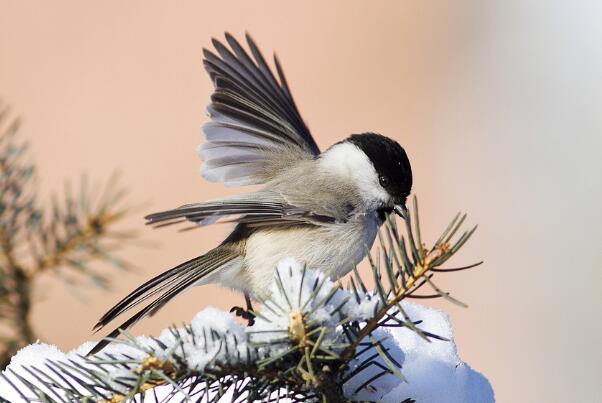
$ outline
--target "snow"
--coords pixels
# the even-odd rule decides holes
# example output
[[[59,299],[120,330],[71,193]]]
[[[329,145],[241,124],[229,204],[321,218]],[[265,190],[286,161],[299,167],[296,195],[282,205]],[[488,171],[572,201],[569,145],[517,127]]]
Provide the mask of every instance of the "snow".
[[[377,380],[370,382],[370,387],[361,387],[371,378],[385,369],[392,367],[385,360],[393,359],[398,365],[403,365],[405,361],[405,355],[403,351],[393,339],[387,330],[379,329],[373,333],[373,338],[380,341],[383,347],[391,357],[384,357],[380,355],[372,360],[373,364],[361,371],[349,381],[343,384],[343,389],[345,396],[360,401],[370,400],[371,401],[381,401],[383,397],[396,387],[397,387],[403,378],[399,379],[401,375],[389,374],[379,377]],[[368,349],[354,359],[350,365],[350,372],[356,370],[362,362],[366,360],[369,356],[374,354],[374,349]]]
[[[276,338],[287,337],[291,323],[291,315],[298,313],[304,315],[306,322],[315,322],[332,329],[326,337],[326,342],[334,343],[340,335],[334,331],[337,324],[347,312],[345,308],[336,314],[332,314],[336,308],[349,300],[349,296],[344,290],[338,289],[334,283],[323,274],[304,269],[298,262],[291,258],[287,258],[280,261],[276,270],[276,278],[270,288],[271,299],[264,303],[265,307],[256,319],[256,323],[248,329],[249,339],[252,343],[259,344],[266,343]],[[328,301],[325,305],[323,301]]]
[[[444,312],[434,309],[404,301],[401,306],[413,321],[421,320],[419,327],[432,333],[446,338],[451,341],[434,340],[426,341],[410,329],[404,328],[397,328],[389,329],[392,337],[404,353],[405,359],[402,372],[407,381],[401,383],[389,394],[384,397],[383,402],[388,403],[396,403],[410,396],[417,402],[460,403],[485,403],[494,402],[494,392],[488,380],[481,374],[473,369],[459,358],[449,318]]]
[[[249,358],[253,361],[254,357],[247,357],[249,351],[246,347],[243,325],[236,321],[233,314],[224,312],[213,307],[207,307],[194,316],[190,324],[192,334],[183,328],[173,329],[164,329],[158,339],[166,345],[174,345],[176,341],[176,336],[183,341],[184,354],[187,358],[187,367],[202,371],[210,362],[221,363],[228,362],[232,356],[245,362]],[[225,337],[228,345],[227,350],[217,338],[218,336]],[[156,354],[161,359],[168,359],[170,354]]]
[[[268,343],[277,339],[286,339],[291,333],[296,337],[303,337],[305,329],[297,319],[302,316],[306,322],[315,322],[326,328],[322,345],[329,345],[334,351],[345,338],[338,323],[343,319],[362,321],[368,320],[381,305],[379,297],[372,292],[358,294],[344,289],[324,275],[305,268],[293,259],[284,259],[278,265],[271,291],[271,301],[265,301],[253,327],[246,327],[237,322],[232,314],[208,306],[194,317],[187,328],[165,329],[157,339],[166,346],[174,346],[177,340],[182,340],[188,367],[202,370],[213,364],[253,361],[288,350],[291,344],[281,343],[267,347]],[[355,374],[343,383],[344,395],[351,400],[367,400],[389,402],[400,402],[409,397],[419,402],[458,403],[494,403],[493,391],[487,379],[459,358],[448,316],[444,312],[403,301],[402,307],[412,321],[420,321],[419,328],[450,340],[446,341],[433,339],[426,341],[415,332],[405,327],[380,328],[372,334],[372,339],[380,342],[386,354],[372,347],[353,359],[345,376]],[[27,401],[7,382],[6,377],[20,390],[26,390],[13,371],[36,385],[42,385],[24,366],[44,369],[47,360],[66,362],[70,360],[81,365],[90,365],[83,357],[94,343],[88,342],[67,353],[63,353],[54,346],[40,343],[25,347],[16,354],[0,379],[0,396],[14,403]],[[118,357],[127,356],[140,361],[153,350],[159,359],[169,359],[174,349],[157,349],[157,341],[142,335],[127,342],[112,343],[96,357],[105,359],[108,354]],[[126,392],[116,378],[128,375],[129,369],[112,370],[109,382],[114,389]],[[392,360],[402,367],[393,374],[389,373],[365,385],[367,381],[391,366]],[[372,357],[369,365],[360,367],[368,356]],[[160,388],[159,394],[170,391],[170,386]],[[138,368],[139,362],[130,364],[131,369]],[[65,397],[64,392],[54,391],[55,395]],[[152,394],[147,393],[148,401],[152,401]],[[51,393],[46,385],[42,390]],[[221,401],[228,401],[226,396]]]
[[[322,273],[317,273],[303,267],[299,262],[291,258],[285,258],[280,261],[276,270],[276,279],[270,287],[271,300],[266,302],[269,309],[263,309],[254,326],[248,330],[252,341],[258,343],[269,341],[276,334],[288,331],[290,323],[290,315],[296,312],[304,313],[307,322],[318,322],[323,326],[332,327],[333,331],[338,323],[344,319],[363,321],[373,316],[380,303],[379,298],[372,293],[360,293],[358,303],[354,293],[342,288]],[[337,335],[333,333],[328,335],[334,343]]]

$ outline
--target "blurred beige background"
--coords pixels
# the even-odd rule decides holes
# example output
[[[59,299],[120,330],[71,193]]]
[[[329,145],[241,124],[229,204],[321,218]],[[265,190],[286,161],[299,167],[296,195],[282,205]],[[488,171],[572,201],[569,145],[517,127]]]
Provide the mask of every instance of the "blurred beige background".
[[[141,239],[155,243],[153,248],[128,247],[121,254],[141,268],[137,274],[116,273],[112,293],[83,289],[86,303],[76,298],[57,281],[46,277],[39,285],[33,321],[42,338],[67,350],[92,337],[90,328],[101,313],[143,280],[213,246],[229,229],[222,225],[182,234],[169,229],[155,231],[143,226],[142,214],[236,191],[202,181],[195,151],[211,85],[201,66],[201,49],[226,29],[239,37],[248,29],[266,53],[278,51],[301,112],[322,148],[351,133],[373,130],[394,137],[406,147],[413,164],[426,233],[432,240],[458,209],[469,213],[469,223],[480,223],[480,230],[454,263],[461,264],[485,259],[482,269],[441,277],[439,282],[470,305],[468,309],[427,301],[450,312],[462,358],[490,378],[499,402],[600,402],[601,280],[602,112],[602,6],[597,2],[520,1],[378,1],[299,2],[191,1],[20,2],[0,0],[0,94],[24,120],[22,137],[31,140],[43,196],[84,172],[103,180],[115,169],[121,169],[131,203],[150,202],[150,206],[127,220],[124,226],[139,229]],[[134,333],[154,333],[169,324],[185,322],[207,303],[226,309],[242,299],[223,289],[207,287],[193,290],[135,328]]]

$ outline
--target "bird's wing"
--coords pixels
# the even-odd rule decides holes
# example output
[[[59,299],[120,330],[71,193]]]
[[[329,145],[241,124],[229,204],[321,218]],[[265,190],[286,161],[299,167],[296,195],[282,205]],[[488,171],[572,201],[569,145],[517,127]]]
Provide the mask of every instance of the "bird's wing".
[[[280,170],[285,168],[296,160],[313,158],[321,152],[297,109],[278,59],[274,56],[277,79],[249,34],[246,38],[251,54],[247,53],[234,37],[226,33],[226,40],[230,48],[214,38],[213,44],[217,53],[204,49],[204,66],[211,78],[215,88],[207,108],[211,121],[202,126],[206,140],[199,148],[199,154],[203,162],[201,169],[202,176],[209,181],[222,182],[229,186],[265,183]]]
[[[275,226],[281,226],[307,224],[312,225],[326,225],[346,221],[351,211],[347,209],[336,206],[325,207],[320,205],[313,208],[291,204],[286,198],[277,192],[267,191],[258,191],[205,202],[185,205],[174,209],[156,213],[146,216],[147,224],[160,227],[188,221],[196,224],[192,228],[221,221],[243,223],[252,227],[268,225]]]

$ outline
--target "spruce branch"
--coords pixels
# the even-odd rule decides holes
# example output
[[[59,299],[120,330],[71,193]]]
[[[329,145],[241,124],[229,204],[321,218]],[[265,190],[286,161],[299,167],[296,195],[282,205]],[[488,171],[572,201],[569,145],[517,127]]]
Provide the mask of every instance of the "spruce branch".
[[[384,323],[380,322],[386,317],[391,317],[388,312],[399,305],[402,300],[411,296],[426,282],[435,292],[434,296],[442,297],[453,303],[466,307],[465,305],[437,287],[432,280],[433,272],[449,271],[438,268],[455,254],[476,230],[477,226],[463,233],[455,243],[450,244],[454,235],[460,228],[466,216],[457,221],[457,216],[443,233],[434,245],[428,250],[422,242],[419,224],[417,198],[413,198],[413,214],[408,216],[405,221],[410,253],[407,252],[406,242],[403,237],[399,237],[396,222],[389,215],[385,227],[388,238],[388,245],[392,245],[394,241],[399,245],[396,249],[383,250],[384,269],[388,283],[382,279],[382,266],[376,264],[370,259],[376,286],[381,304],[374,316],[358,329],[356,333],[349,341],[349,345],[341,355],[343,360],[347,359],[352,356],[362,340]],[[396,251],[401,254],[401,264],[397,259]],[[382,235],[379,238],[382,247],[384,243]],[[412,224],[412,217],[415,217],[415,225]],[[465,267],[476,267],[479,263]],[[361,285],[361,277],[356,276]],[[395,260],[396,265],[392,264]]]
[[[405,300],[424,287],[432,287],[432,295],[456,301],[432,281],[435,275],[446,270],[443,266],[474,233],[474,229],[460,231],[466,216],[457,216],[430,249],[422,241],[418,218],[418,205],[414,199],[414,210],[403,227],[389,216],[379,237],[378,254],[369,257],[375,285],[371,291],[355,269],[346,287],[290,259],[282,260],[276,269],[268,300],[261,301],[254,326],[244,327],[230,314],[210,308],[203,309],[188,326],[168,328],[157,338],[133,337],[124,332],[121,339],[93,357],[83,357],[80,352],[88,350],[88,345],[59,359],[47,359],[40,363],[13,367],[2,376],[6,384],[41,401],[97,401],[113,403],[135,401],[193,401],[216,402],[226,397],[231,401],[277,401],[286,397],[292,401],[340,402],[347,401],[380,401],[385,394],[404,381],[404,352],[391,336],[390,329],[404,328],[428,341],[448,342],[448,338],[431,332],[405,311],[409,308]],[[412,396],[400,396],[399,401],[412,402]]]
[[[28,144],[18,139],[19,119],[10,119],[9,109],[0,103],[0,324],[4,324],[0,329],[0,368],[4,368],[14,353],[20,348],[35,341],[37,337],[29,320],[35,289],[35,283],[41,274],[48,272],[61,278],[70,286],[85,278],[97,286],[106,288],[109,283],[107,274],[92,267],[91,261],[103,261],[117,267],[127,269],[129,265],[116,256],[112,249],[120,242],[132,238],[132,233],[119,234],[113,231],[114,226],[130,210],[122,205],[124,192],[118,185],[115,176],[109,180],[100,196],[95,197],[86,180],[82,178],[82,185],[75,196],[68,186],[61,197],[54,196],[49,210],[42,208],[38,198],[34,165],[27,157]]]

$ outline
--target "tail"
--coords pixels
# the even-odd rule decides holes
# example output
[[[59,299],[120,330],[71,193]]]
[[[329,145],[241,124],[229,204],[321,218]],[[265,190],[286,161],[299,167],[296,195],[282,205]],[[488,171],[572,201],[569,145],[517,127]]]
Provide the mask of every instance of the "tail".
[[[115,338],[120,335],[121,331],[127,329],[144,317],[153,315],[173,298],[208,275],[240,256],[227,245],[221,245],[204,255],[196,257],[173,268],[153,278],[140,286],[124,298],[102,316],[94,327],[95,332],[100,330],[118,316],[154,296],[160,294],[154,300],[110,333],[93,347],[87,355],[93,355],[100,351]]]

